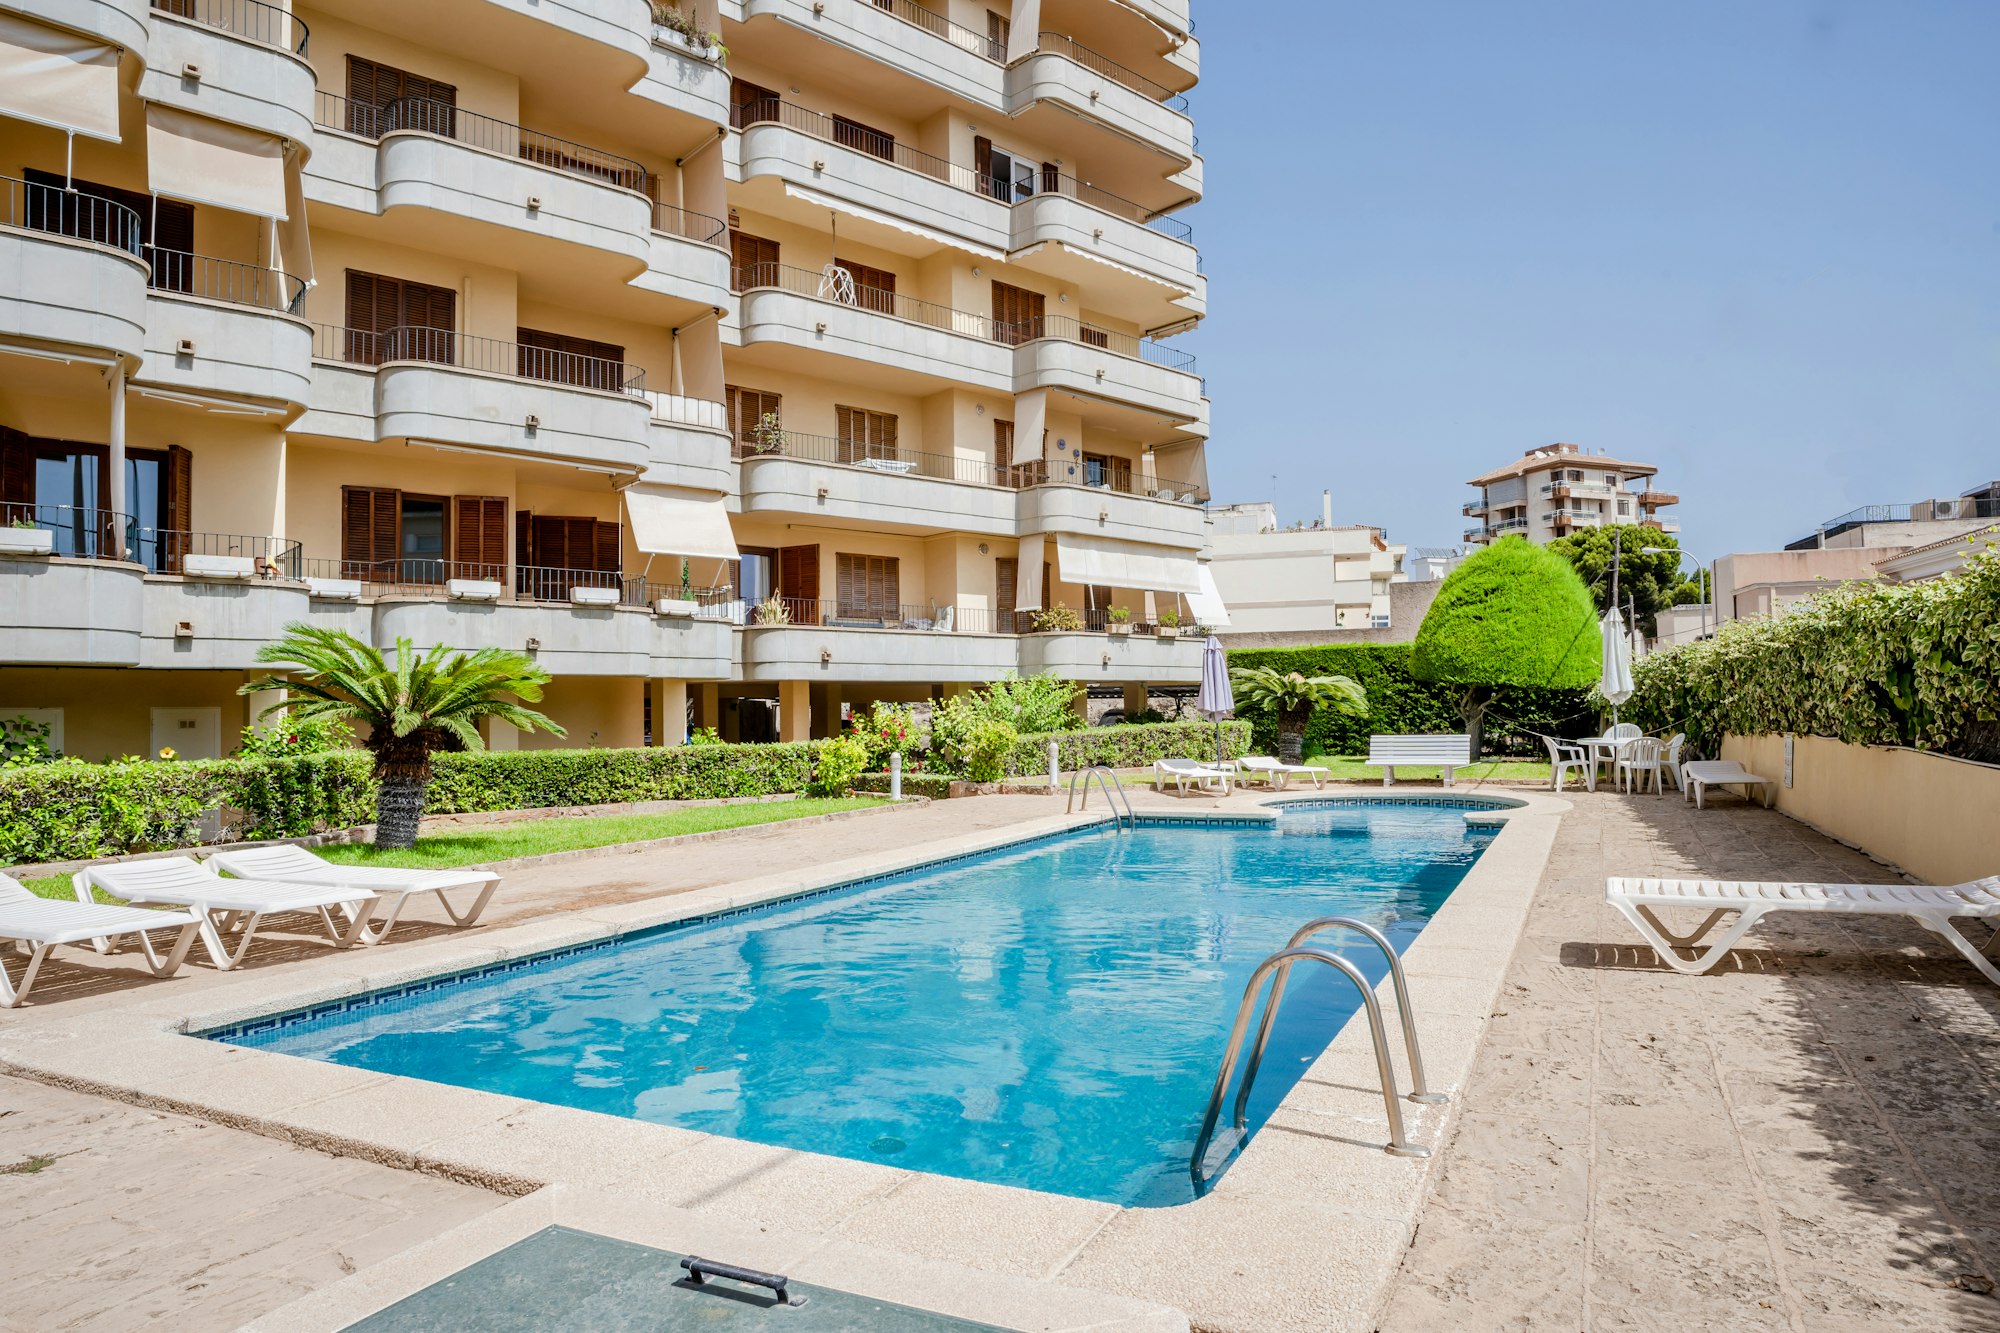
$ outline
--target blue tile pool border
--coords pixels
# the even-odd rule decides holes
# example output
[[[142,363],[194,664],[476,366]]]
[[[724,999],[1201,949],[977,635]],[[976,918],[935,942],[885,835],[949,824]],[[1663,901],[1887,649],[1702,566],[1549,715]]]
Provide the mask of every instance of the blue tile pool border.
[[[500,961],[476,964],[323,1002],[278,1011],[256,1018],[189,1030],[186,1035],[227,1044],[364,1007],[374,1007],[437,991],[471,980],[527,970],[548,963],[615,949],[630,944],[813,900],[859,890],[881,882],[966,861],[1071,838],[1099,830],[1113,818],[1109,814],[1092,823],[1040,833],[993,846],[933,857],[916,863],[732,907],[712,910]],[[1519,808],[1522,802],[1501,797],[1344,795],[1330,796],[1303,795],[1266,802],[1265,808],[1300,806],[1416,805],[1483,810]],[[1134,817],[1139,824],[1174,827],[1261,828],[1272,825],[1275,815],[1231,814],[1202,815],[1141,812]]]

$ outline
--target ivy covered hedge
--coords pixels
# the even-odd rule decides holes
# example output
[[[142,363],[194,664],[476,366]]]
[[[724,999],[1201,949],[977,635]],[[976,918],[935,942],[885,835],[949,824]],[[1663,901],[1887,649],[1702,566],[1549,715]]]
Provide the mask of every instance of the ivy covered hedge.
[[[1466,729],[1461,710],[1461,687],[1416,681],[1410,673],[1410,644],[1340,644],[1311,647],[1231,650],[1228,655],[1230,668],[1261,666],[1308,675],[1346,675],[1368,691],[1369,713],[1355,718],[1324,710],[1317,710],[1307,728],[1305,748],[1307,754],[1365,755],[1371,734],[1459,733]],[[1490,754],[1545,755],[1543,744],[1531,734],[1581,735],[1593,730],[1597,715],[1584,690],[1508,688],[1488,715],[1483,749]],[[1256,751],[1273,752],[1277,742],[1277,719],[1270,710],[1239,706],[1236,717],[1249,722]]]
[[[939,800],[949,798],[951,785],[954,779],[948,775],[932,773],[904,772],[902,782],[902,792],[905,797],[921,796]],[[869,772],[858,775],[851,784],[851,789],[858,792],[886,794],[890,789],[890,775],[882,772]]]
[[[1685,730],[1698,753],[1715,754],[1724,735],[1808,734],[1861,744],[1905,746],[2000,763],[2000,553],[1976,555],[1958,574],[1913,585],[1841,584],[1806,600],[1779,619],[1730,622],[1715,638],[1647,656],[1634,665],[1635,695],[1625,706],[1625,716],[1652,731]]]
[[[1149,767],[1158,759],[1176,757],[1212,757],[1216,750],[1216,726],[1205,721],[1123,725],[1021,736],[1006,756],[1006,771],[1013,776],[1031,777],[1047,773],[1049,741],[1057,742],[1060,769],[1065,773],[1100,764],[1115,768]],[[1222,723],[1223,750],[1231,758],[1251,753],[1251,727],[1240,719]]]

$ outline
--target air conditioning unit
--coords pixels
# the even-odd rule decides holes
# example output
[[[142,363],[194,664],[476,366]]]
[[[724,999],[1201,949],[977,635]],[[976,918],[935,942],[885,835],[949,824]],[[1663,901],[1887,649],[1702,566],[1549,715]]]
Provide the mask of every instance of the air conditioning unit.
[[[1952,519],[1960,516],[1961,506],[1967,502],[1954,498],[1943,498],[1930,501],[1930,518],[1945,520]]]

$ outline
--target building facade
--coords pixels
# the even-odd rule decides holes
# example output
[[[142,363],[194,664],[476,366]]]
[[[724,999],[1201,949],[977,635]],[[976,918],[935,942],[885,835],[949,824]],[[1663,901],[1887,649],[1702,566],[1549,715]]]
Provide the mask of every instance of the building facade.
[[[226,754],[256,702],[237,697],[259,647],[294,622],[341,627],[373,643],[523,648],[555,675],[546,706],[568,738],[490,734],[489,745],[679,743],[690,723],[745,741],[827,735],[848,706],[939,696],[1018,669],[1128,687],[1198,680],[1199,645],[1149,631],[1202,591],[1209,405],[1192,359],[1166,340],[1202,318],[1206,283],[1181,208],[1201,197],[1202,168],[1184,95],[1199,73],[1185,0],[683,0],[353,0],[323,7],[243,0],[0,0],[0,509],[0,712],[54,720],[69,754]]]
[[[1590,453],[1574,444],[1559,443],[1527,451],[1521,459],[1468,481],[1481,494],[1463,506],[1462,515],[1479,523],[1463,532],[1467,544],[1484,545],[1504,536],[1521,535],[1543,544],[1583,528],[1635,523],[1677,533],[1679,524],[1661,518],[1660,511],[1678,504],[1678,496],[1655,486],[1656,466]]]
[[[1332,524],[1330,498],[1323,495],[1321,520],[1313,525],[1280,530],[1274,505],[1264,502],[1220,506],[1213,510],[1211,573],[1221,602],[1226,606],[1230,637],[1287,633],[1320,634],[1341,631],[1391,628],[1391,585],[1405,580],[1405,547],[1388,542],[1380,527]]]

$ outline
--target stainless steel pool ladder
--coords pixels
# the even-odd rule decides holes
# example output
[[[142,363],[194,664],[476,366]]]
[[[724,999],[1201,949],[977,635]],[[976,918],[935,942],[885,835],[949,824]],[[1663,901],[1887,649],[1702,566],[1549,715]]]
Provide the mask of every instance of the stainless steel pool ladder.
[[[1429,1090],[1402,965],[1388,939],[1373,927],[1352,918],[1331,917],[1314,920],[1296,930],[1286,948],[1270,955],[1257,967],[1246,987],[1189,1166],[1198,1192],[1207,1182],[1205,1167],[1224,1099],[1241,1052],[1251,1012],[1267,976],[1275,978],[1233,1107],[1232,1149],[1246,1133],[1248,1100],[1280,1008],[1292,964],[1303,960],[1324,963],[1347,977],[1359,990],[1371,1035],[1390,1133],[1385,1150],[1392,1155],[1420,1158],[1429,1156],[1430,1149],[1407,1142],[1396,1091],[1396,1081],[1379,1005],[1372,988],[1357,968],[1342,956],[1324,948],[1303,947],[1304,941],[1319,933],[1337,929],[1357,932],[1375,944],[1387,958],[1411,1067],[1412,1087],[1407,1100],[1423,1104],[1448,1103],[1448,1094]]]
[[[1115,827],[1122,829],[1128,822],[1136,828],[1136,814],[1114,771],[1103,764],[1077,769],[1072,775],[1066,812],[1077,809],[1087,810],[1091,782],[1094,778],[1105,793],[1105,798],[1113,813]],[[1078,803],[1079,782],[1082,790],[1082,802]]]

